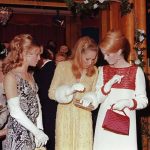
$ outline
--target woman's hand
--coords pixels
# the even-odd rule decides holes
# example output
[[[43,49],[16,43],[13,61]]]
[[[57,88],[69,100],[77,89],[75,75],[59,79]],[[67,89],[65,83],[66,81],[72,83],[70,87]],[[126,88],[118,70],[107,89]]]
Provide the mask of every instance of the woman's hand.
[[[124,100],[120,100],[113,105],[113,109],[119,110],[123,110],[125,108],[129,108],[133,107],[133,101],[130,99],[122,99]]]
[[[113,84],[118,83],[120,83],[122,79],[124,76],[122,75],[123,76],[118,75],[114,75],[104,86],[104,92],[106,93],[110,92],[111,88],[113,85]]]
[[[99,103],[97,99],[97,97],[95,93],[93,92],[89,92],[85,94],[80,101],[80,104],[81,102],[84,107],[88,107],[90,105],[94,106],[94,110],[95,109],[98,107]]]

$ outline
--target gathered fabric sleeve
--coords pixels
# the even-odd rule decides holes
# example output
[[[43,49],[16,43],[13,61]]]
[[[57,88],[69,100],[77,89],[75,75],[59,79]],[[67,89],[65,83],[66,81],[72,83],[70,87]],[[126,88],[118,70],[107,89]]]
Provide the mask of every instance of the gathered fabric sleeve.
[[[138,67],[136,75],[135,86],[135,98],[134,98],[137,102],[137,108],[135,109],[141,109],[145,108],[148,104],[148,99],[146,93],[146,88],[145,77],[143,71],[140,67]]]
[[[48,91],[48,95],[50,99],[56,100],[55,93],[56,93],[56,89],[60,86],[62,85],[62,80],[64,79],[61,79],[62,73],[65,73],[63,71],[63,67],[61,63],[58,63],[56,67],[52,81],[50,87]]]
[[[101,89],[104,85],[103,72],[103,67],[100,67],[98,68],[99,72],[98,77],[96,85],[96,93],[95,91],[96,94],[98,103],[102,103],[105,99],[107,96],[108,95],[104,95],[101,90]]]
[[[92,90],[90,91],[94,92],[96,90],[96,86],[98,75],[98,70],[95,66],[96,71],[95,76],[92,87]]]

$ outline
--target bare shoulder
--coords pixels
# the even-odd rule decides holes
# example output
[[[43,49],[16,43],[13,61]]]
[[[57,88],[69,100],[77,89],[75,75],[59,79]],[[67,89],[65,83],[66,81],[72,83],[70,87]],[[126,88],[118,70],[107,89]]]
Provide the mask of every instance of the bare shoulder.
[[[11,72],[9,72],[5,75],[4,80],[4,85],[7,84],[11,84],[16,83],[15,75]]]
[[[6,95],[7,99],[9,99],[13,97],[16,97],[17,95],[17,86],[16,79],[14,74],[10,72],[9,72],[5,75],[4,80],[4,88]]]

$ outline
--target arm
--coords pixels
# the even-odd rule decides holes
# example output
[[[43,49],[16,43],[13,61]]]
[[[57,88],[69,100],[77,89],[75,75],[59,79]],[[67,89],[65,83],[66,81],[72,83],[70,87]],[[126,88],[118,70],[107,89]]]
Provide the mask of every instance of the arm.
[[[104,102],[104,101],[109,93],[110,93],[112,85],[115,83],[120,82],[123,76],[115,75],[104,85],[103,80],[104,80],[103,77],[103,67],[99,67],[99,72],[96,84],[96,91],[94,92],[90,92],[84,95],[84,96],[81,100],[82,103],[83,101],[83,106],[87,107],[87,105],[88,107],[90,103],[96,108],[98,105],[99,104],[103,102]]]
[[[63,72],[62,66],[63,67],[61,64],[62,63],[58,63],[56,67],[52,81],[50,87],[48,91],[48,95],[50,99],[52,99],[56,100],[55,93],[56,93],[56,89],[63,84],[62,82],[63,78],[62,81],[60,77]]]
[[[7,101],[9,111],[11,116],[14,118],[23,126],[28,130],[33,133],[38,142],[37,146],[43,145],[47,142],[48,138],[46,134],[41,130],[36,127],[33,123],[26,115],[22,110],[20,106],[20,99],[18,94],[17,93],[17,87],[16,80],[13,74],[9,73],[5,76],[4,83],[4,85],[6,96],[8,100]]]
[[[99,104],[100,103],[98,97],[99,99],[98,91],[99,93],[98,89],[101,89],[99,87],[101,83],[99,79],[100,75],[100,72],[98,75],[98,71],[96,68],[96,73],[95,78],[93,82],[92,89],[90,92],[85,93],[81,100],[80,101],[84,107],[88,107],[91,103],[94,107],[95,110],[98,106]]]
[[[9,113],[6,105],[4,105],[4,107],[0,112],[0,130],[2,128],[7,121],[7,120]]]
[[[96,100],[95,98],[96,102],[96,103],[100,104],[101,103],[104,101],[107,96],[107,94],[104,94],[101,89],[105,86],[103,82],[104,78],[103,80],[103,67],[99,67],[98,70],[98,75],[95,88],[95,94],[96,98],[95,96]]]
[[[104,95],[101,90],[101,88],[104,86],[103,79],[104,81],[103,76],[103,67],[99,67],[99,73],[96,85],[96,92],[95,92],[97,96],[97,99],[98,103],[102,103],[105,99],[107,95]]]
[[[137,70],[135,85],[136,83],[135,88],[135,98],[134,98],[137,102],[137,108],[135,109],[141,109],[145,108],[148,104],[148,99],[146,95],[146,88],[145,77],[143,71],[139,66]]]
[[[43,126],[42,113],[41,107],[40,100],[38,95],[36,95],[38,101],[39,113],[39,114],[36,120],[37,120],[37,126],[38,128],[43,130]]]
[[[148,99],[146,95],[146,87],[144,74],[141,68],[139,67],[138,67],[135,79],[135,93],[133,97],[130,98],[132,99],[126,99],[118,102],[112,107],[115,109],[121,110],[126,107],[130,109],[130,110],[141,109],[145,108],[148,104]]]
[[[51,81],[51,85],[48,92],[48,95],[50,99],[54,99],[60,103],[67,103],[71,102],[73,98],[73,94],[77,91],[82,91],[84,90],[84,86],[80,83],[75,83],[71,85],[64,84],[63,81],[65,79],[63,79],[59,77],[63,74],[65,74],[64,65],[63,67],[64,63],[58,63],[58,64],[55,71],[52,82]],[[65,67],[67,67],[66,65]]]

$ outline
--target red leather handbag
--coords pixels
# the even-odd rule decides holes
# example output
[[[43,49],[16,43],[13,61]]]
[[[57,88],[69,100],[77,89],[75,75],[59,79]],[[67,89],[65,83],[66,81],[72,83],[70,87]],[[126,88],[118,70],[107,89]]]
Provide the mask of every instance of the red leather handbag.
[[[118,134],[129,135],[130,120],[129,118],[124,111],[125,110],[120,110],[125,114],[123,115],[118,113],[114,111],[113,110],[112,106],[111,109],[108,109],[105,116],[102,126],[104,129]]]

